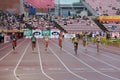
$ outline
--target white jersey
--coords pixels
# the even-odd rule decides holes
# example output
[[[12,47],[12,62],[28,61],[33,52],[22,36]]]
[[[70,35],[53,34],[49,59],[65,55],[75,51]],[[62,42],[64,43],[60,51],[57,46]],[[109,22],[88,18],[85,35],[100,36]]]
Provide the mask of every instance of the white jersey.
[[[73,41],[78,43],[79,40],[77,40],[79,39],[75,37]]]
[[[44,40],[47,41],[49,40],[49,37],[48,36],[44,36]]]
[[[100,41],[100,36],[99,36],[95,39],[98,41]]]
[[[84,36],[83,39],[83,41],[87,41],[87,36]]]

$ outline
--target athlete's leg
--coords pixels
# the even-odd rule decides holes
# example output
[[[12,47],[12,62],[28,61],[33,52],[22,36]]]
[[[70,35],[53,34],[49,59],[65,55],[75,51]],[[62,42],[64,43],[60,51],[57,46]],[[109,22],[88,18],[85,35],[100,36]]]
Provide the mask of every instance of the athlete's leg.
[[[87,50],[88,44],[89,43],[85,42],[85,50]]]
[[[34,50],[33,46],[33,42],[32,45],[32,52]]]
[[[12,45],[14,51],[15,49],[15,42],[13,40]]]
[[[99,42],[97,42],[97,52],[99,52]]]
[[[45,50],[47,50],[48,46],[48,41],[45,41]]]
[[[78,44],[79,43],[74,43],[74,48],[75,54],[77,54]]]
[[[15,44],[13,42],[12,47],[13,45],[13,50],[15,50]]]
[[[59,41],[59,44],[61,50],[62,48],[62,41]]]
[[[32,51],[34,51],[35,43],[32,42]]]

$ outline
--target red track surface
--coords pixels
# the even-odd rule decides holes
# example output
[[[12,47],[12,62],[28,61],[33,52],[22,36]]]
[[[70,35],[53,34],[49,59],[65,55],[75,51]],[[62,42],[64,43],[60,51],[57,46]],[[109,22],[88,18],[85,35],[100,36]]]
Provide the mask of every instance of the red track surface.
[[[63,44],[63,48],[61,51],[58,45],[58,40],[56,39],[51,39],[49,43],[49,47],[47,51],[44,50],[44,45],[42,39],[38,39],[37,42],[37,46],[34,53],[33,51],[32,53],[31,44],[31,43],[29,39],[24,39],[26,40],[20,40],[15,51],[12,50],[12,47],[10,43],[4,44],[5,45],[0,45],[0,80],[120,80],[120,54],[119,56],[120,50],[117,48],[102,46],[101,46],[99,54],[98,52],[97,54],[96,47],[94,44],[89,44],[87,51],[84,48],[81,43],[79,43],[79,47],[78,54],[76,55],[74,54],[73,43],[66,39],[64,39]]]

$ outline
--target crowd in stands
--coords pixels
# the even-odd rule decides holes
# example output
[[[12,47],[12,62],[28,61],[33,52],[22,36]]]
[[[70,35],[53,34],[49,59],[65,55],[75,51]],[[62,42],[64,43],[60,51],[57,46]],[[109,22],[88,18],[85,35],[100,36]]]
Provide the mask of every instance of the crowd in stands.
[[[120,15],[120,10],[119,8],[116,12],[116,15]]]
[[[8,30],[12,30],[17,29],[15,30],[28,29],[36,29],[41,27],[42,28],[51,28],[52,26],[53,25],[54,25],[53,21],[49,20],[48,20],[46,16],[44,16],[40,17],[42,16],[35,17],[37,16],[30,15],[28,15],[33,17],[31,17],[27,18],[29,17],[26,18],[24,14],[13,14],[9,12],[5,11],[0,11],[0,29]]]
[[[118,1],[116,0],[85,0],[96,12],[97,10],[98,15],[120,15],[120,11],[119,7],[120,5]]]
[[[17,30],[32,29],[48,29],[55,28],[54,24],[52,20],[52,18],[51,16],[49,20],[46,15],[40,16],[30,15],[27,17],[23,14],[16,14],[18,13],[14,14],[13,13],[6,11],[2,11],[1,9],[0,14],[0,42],[3,42],[4,41],[4,37],[11,34],[12,33],[7,33],[4,31],[13,31]]]
[[[120,6],[119,8],[120,4],[120,0],[85,0],[85,2],[87,2],[90,6],[90,7],[94,9],[98,14],[98,15],[102,16],[101,15],[109,16],[113,16],[120,15]],[[114,31],[120,32],[120,27],[119,22],[113,22],[115,21],[111,22],[107,21],[106,22],[102,22],[103,25],[111,32],[116,32]]]
[[[44,29],[49,29],[47,30],[54,28],[55,28],[54,22],[51,20],[55,17],[53,16],[49,16],[49,19],[47,15],[40,16],[36,16],[33,14],[28,14],[29,18],[28,16],[27,18],[25,14],[11,13],[13,12],[4,11],[0,10],[0,29],[3,30],[14,30],[31,29],[39,29],[43,30]],[[69,32],[83,32],[81,31],[86,32],[91,32],[95,33],[96,32],[102,32],[102,30],[94,23],[90,17],[86,16],[81,17],[79,14],[78,16],[66,17],[68,18],[58,17],[59,18],[55,21],[59,21],[57,22],[65,29]],[[86,0],[85,1],[89,4],[90,4],[93,9],[97,11],[99,15],[120,15],[120,10],[118,6],[118,4],[114,4],[118,2],[108,3],[109,2],[114,0]],[[116,27],[112,28],[107,26],[109,25],[105,25],[105,27],[109,29],[120,30],[120,29],[117,29],[119,25],[113,25]],[[30,5],[26,2],[24,2],[24,6],[25,8],[29,8],[33,6]],[[2,37],[1,35],[0,37]]]
[[[60,25],[69,33],[80,34],[78,33],[82,34],[80,33],[85,34],[83,33],[88,32],[93,38],[96,34],[100,34],[103,38],[104,37],[106,36],[104,35],[108,35],[106,37],[111,38],[117,37],[118,39],[119,35],[118,35],[120,31],[120,24],[108,23],[110,24],[102,24],[111,32],[104,33],[92,19],[93,18],[85,16],[83,17],[79,16],[75,16],[73,17],[69,17],[63,18],[61,17],[56,20],[56,22]],[[109,37],[108,36],[109,34]]]
[[[25,22],[24,21],[24,14],[14,14],[10,12],[6,11],[2,11],[1,9],[0,14],[0,28],[3,29],[8,30],[17,29],[21,29],[20,24],[21,23]]]
[[[83,16],[84,17],[78,16],[74,16],[74,17],[60,18],[56,20],[63,28],[67,30],[67,32],[75,33],[78,32],[84,32],[91,31],[89,32],[95,31],[93,32],[100,31],[101,31],[99,27],[92,21],[91,17]]]

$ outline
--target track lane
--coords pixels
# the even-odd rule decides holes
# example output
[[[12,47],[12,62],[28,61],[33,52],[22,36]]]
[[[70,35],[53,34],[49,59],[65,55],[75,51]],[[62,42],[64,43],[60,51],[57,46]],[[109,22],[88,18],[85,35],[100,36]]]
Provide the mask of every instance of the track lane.
[[[20,47],[28,41],[23,41],[22,43],[18,44],[18,46],[16,48],[16,52],[15,52],[12,50],[5,54],[8,54],[4,56],[3,56],[0,61],[0,80],[15,80],[15,78],[13,74],[13,70],[18,60],[18,59],[21,55],[22,51],[23,51],[25,46],[22,47]]]
[[[53,78],[44,72],[42,61],[41,51],[40,48],[38,40],[37,42],[38,46],[37,44],[38,48],[38,53],[40,65],[41,72],[49,79],[51,80],[55,80]],[[45,79],[44,78],[44,80],[45,80]]]
[[[79,78],[74,80],[88,80],[86,78],[76,74],[72,71],[70,69],[67,65],[66,67],[65,61],[64,63],[63,61],[53,50],[53,48],[52,50],[49,46],[49,48],[52,52],[58,59],[65,68],[66,68],[68,72],[75,76],[77,77],[75,78]]]
[[[63,49],[64,52],[68,55],[74,58],[74,59],[76,59],[76,62],[79,63],[79,66],[80,64],[86,66],[84,68],[81,68],[80,66],[78,68],[73,69],[74,67],[72,67],[70,68],[72,71],[75,72],[76,74],[80,75],[88,79],[88,80],[96,80],[98,77],[100,79],[103,80],[104,78],[105,80],[109,80],[110,78],[111,80],[115,80],[116,78],[106,75],[95,69],[93,67],[84,62],[84,61],[76,57],[75,55],[73,55],[73,53],[71,54],[71,52],[70,52],[71,50],[68,48],[66,50]],[[54,46],[59,48],[59,46],[54,43],[53,44]],[[73,66],[74,63],[73,62],[71,62],[71,66]],[[65,63],[66,65],[68,65],[68,63]],[[69,51],[65,51],[69,49]],[[68,60],[72,58],[68,58]],[[78,65],[76,65],[77,67]],[[97,76],[97,78],[95,76]],[[105,76],[107,76],[106,78]],[[76,70],[78,70],[76,71]],[[104,77],[103,76],[104,75]],[[54,41],[55,42],[55,41]],[[63,59],[63,58],[62,58]],[[81,71],[82,70],[82,71]],[[113,78],[113,79],[112,79]]]
[[[11,42],[7,42],[9,43],[4,43],[0,44],[0,51],[10,46],[11,46]],[[18,44],[22,41],[24,40],[22,39],[21,39],[17,41]]]
[[[8,43],[3,44],[1,48],[0,49],[0,58],[1,58],[7,54],[5,53],[7,53],[12,50],[12,43],[10,42]],[[24,40],[22,39],[17,41],[17,45],[22,44],[20,43]]]
[[[87,52],[90,52],[88,54],[89,57],[94,58],[96,60],[106,64],[106,65],[111,66],[112,68],[102,68],[100,70],[106,74],[110,75],[110,76],[113,76],[120,79],[120,75],[119,74],[120,74],[120,64],[119,64],[120,63],[120,60],[119,61],[117,57],[120,57],[119,55],[116,54],[113,54],[113,53],[109,53],[110,51],[109,52],[101,51],[100,52],[95,54],[95,53],[93,49],[96,49],[92,47],[88,47],[88,51]],[[113,56],[110,56],[110,54],[112,54]],[[84,51],[83,51],[84,52]],[[90,53],[90,54],[89,54]],[[114,68],[114,69],[113,69]]]
[[[21,80],[63,80],[83,80],[83,79],[76,77],[79,76],[86,78],[88,80],[97,80],[98,78],[101,80],[120,80],[119,62],[119,58],[120,56],[115,55],[105,51],[100,51],[98,55],[94,47],[88,47],[88,50],[86,51],[85,52],[84,48],[80,42],[78,53],[78,55],[74,55],[73,45],[74,44],[65,39],[63,42],[63,48],[61,51],[58,45],[58,40],[56,39],[51,39],[49,44],[49,48],[48,51],[45,51],[44,48],[44,44],[42,40],[40,39],[38,39],[38,44],[35,50],[35,53],[32,53],[31,48],[31,46],[29,46],[25,53],[25,48],[29,44],[27,43],[31,41],[27,39],[24,43],[20,43],[23,45],[19,47],[18,46],[16,53],[12,52],[6,53],[4,54],[9,54],[3,57],[5,58],[1,58],[0,65],[0,80],[19,80],[19,79],[15,79],[15,77],[13,75],[13,71],[15,71],[16,76],[17,77]],[[15,70],[15,67],[18,63],[19,61],[19,64]],[[23,58],[20,59],[23,53],[24,53],[24,54]],[[72,72],[73,74],[69,73]],[[3,51],[4,53],[4,48]]]
[[[87,51],[84,50],[84,48],[81,45],[79,45],[79,53],[80,53],[80,56],[81,56],[81,54],[84,55],[88,56],[94,59],[94,60],[98,60],[94,62],[100,61],[99,62],[101,62],[107,65],[108,65],[103,67],[103,65],[96,64],[97,66],[96,66],[98,68],[98,70],[101,70],[102,72],[106,74],[118,78],[118,80],[120,79],[119,74],[120,74],[120,71],[119,70],[120,68],[119,67],[117,67],[117,65],[120,65],[119,62],[116,62],[117,61],[111,60],[110,58],[107,57],[101,56],[96,53],[95,48],[92,49],[89,49],[89,46]],[[107,62],[108,61],[114,63],[114,64],[111,64]],[[71,46],[73,44],[69,43],[69,46]],[[99,69],[100,66],[102,66],[103,68],[101,68]],[[111,66],[111,68],[107,67],[107,66]],[[92,55],[90,54],[94,54],[95,56]],[[72,49],[71,47],[67,47]],[[103,53],[100,53],[100,54],[103,54]],[[87,61],[89,61],[88,59]],[[107,60],[107,61],[104,60]],[[91,50],[89,51],[89,50]],[[91,51],[93,51],[91,52]],[[90,52],[88,53],[88,52]],[[95,51],[95,52],[94,52]],[[87,53],[87,54],[86,53]],[[82,58],[82,57],[81,57]],[[117,63],[117,64],[116,64]],[[98,65],[99,65],[99,66]],[[110,72],[110,73],[109,73]]]
[[[38,49],[39,47],[37,44],[35,50],[36,51],[32,52],[32,45],[30,41],[31,40],[27,41],[30,42],[28,47],[21,58],[19,62],[19,64],[16,69],[16,74],[19,75],[19,79],[17,80],[41,80],[39,79],[44,80],[49,80],[42,72],[40,67],[41,67],[39,59],[39,54]],[[38,42],[36,43],[38,44]]]
[[[44,44],[41,39],[40,44],[41,55],[43,66],[44,71],[47,75],[51,76],[54,80],[84,80],[82,79],[76,78],[73,74],[69,73],[66,69],[60,62],[58,59],[59,58],[56,58],[52,51],[49,49],[47,50],[49,51],[45,51],[44,48]],[[57,48],[53,48],[51,47],[53,50]],[[58,53],[62,54],[61,53],[60,50]]]
[[[106,80],[105,78],[108,77],[114,80],[119,80],[119,78],[114,77],[110,76],[98,70],[97,67],[99,68],[99,66],[95,66],[95,64],[97,65],[100,65],[101,64],[102,66],[101,67],[103,67],[103,63],[101,63],[99,62],[99,64],[98,64],[98,61],[96,61],[94,59],[93,60],[87,56],[87,57],[84,55],[84,52],[82,52],[82,55],[77,56],[79,58],[78,61],[81,61],[82,60],[87,63],[87,65],[91,65],[91,69],[95,70],[96,72],[100,74],[103,75],[105,80]],[[73,56],[73,54],[71,54],[70,49],[74,49],[69,46],[73,46],[72,43],[70,43],[71,45],[68,45],[68,47],[65,50],[69,54]],[[97,63],[91,64],[91,62],[88,61],[95,61]],[[66,46],[66,45],[69,41],[65,42],[66,43],[64,46]],[[106,67],[106,65],[104,64],[104,67]],[[107,65],[108,68],[109,69],[109,66]],[[73,51],[72,53],[74,53]],[[81,58],[80,56],[82,56]],[[56,43],[57,43],[57,40]],[[74,51],[74,50],[71,50]],[[81,54],[80,52],[79,53]],[[82,58],[84,58],[82,59]],[[55,42],[55,41],[54,41]],[[67,50],[67,51],[66,50]],[[70,52],[70,53],[69,52]],[[84,55],[84,56],[83,55]],[[88,57],[88,58],[87,58]],[[89,59],[88,58],[89,58]],[[81,60],[80,60],[81,59]],[[86,61],[87,61],[87,62]],[[88,63],[89,62],[89,63]],[[90,66],[89,66],[90,67]],[[110,68],[111,69],[111,68]],[[92,78],[92,77],[91,77]],[[89,78],[90,79],[90,78]],[[92,80],[93,80],[93,79]]]

